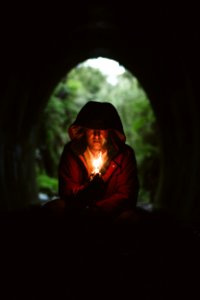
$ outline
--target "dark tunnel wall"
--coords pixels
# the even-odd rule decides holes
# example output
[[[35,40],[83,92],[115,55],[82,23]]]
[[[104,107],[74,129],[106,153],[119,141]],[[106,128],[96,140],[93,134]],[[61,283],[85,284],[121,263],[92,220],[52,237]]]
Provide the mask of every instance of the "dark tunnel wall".
[[[160,180],[156,200],[156,207],[165,210],[177,218],[198,221],[200,216],[199,193],[200,164],[199,160],[200,146],[200,133],[198,79],[199,59],[198,49],[199,32],[195,7],[162,7],[152,4],[147,7],[142,4],[135,3],[134,9],[126,2],[112,5],[103,3],[97,5],[93,2],[86,5],[78,4],[66,10],[53,7],[52,11],[44,12],[33,8],[32,15],[20,13],[13,15],[9,12],[7,27],[3,26],[2,39],[1,70],[0,134],[1,138],[0,151],[0,182],[1,198],[0,207],[2,211],[21,209],[37,202],[37,192],[35,183],[34,164],[34,150],[38,126],[43,110],[54,87],[65,74],[78,63],[88,58],[102,56],[117,60],[133,73],[142,84],[150,99],[156,115],[160,129],[162,155]]]

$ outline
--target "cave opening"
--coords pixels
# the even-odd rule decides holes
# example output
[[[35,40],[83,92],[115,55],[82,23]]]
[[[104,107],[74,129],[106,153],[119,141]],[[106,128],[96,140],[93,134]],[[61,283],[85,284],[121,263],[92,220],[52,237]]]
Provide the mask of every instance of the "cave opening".
[[[39,199],[42,204],[57,197],[58,185],[57,170],[60,156],[64,146],[69,140],[67,129],[74,120],[76,115],[82,106],[90,100],[110,102],[116,107],[122,120],[126,137],[126,142],[135,150],[138,167],[138,172],[140,184],[140,191],[138,197],[138,205],[148,209],[152,209],[159,181],[160,163],[160,148],[159,141],[158,126],[154,112],[147,94],[139,81],[130,71],[113,59],[99,56],[95,58],[90,58],[79,63],[72,68],[56,85],[46,104],[39,128],[38,141],[36,149],[36,174],[39,193]]]

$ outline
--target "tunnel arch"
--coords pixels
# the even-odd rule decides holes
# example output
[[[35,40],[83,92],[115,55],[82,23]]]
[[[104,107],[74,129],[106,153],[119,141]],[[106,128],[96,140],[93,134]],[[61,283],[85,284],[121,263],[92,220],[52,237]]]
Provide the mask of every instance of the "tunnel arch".
[[[156,48],[155,46],[149,50],[149,55],[145,56],[142,50],[139,54],[139,49],[133,49],[131,48],[127,51],[116,54],[113,48],[99,47],[94,44],[88,50],[86,46],[85,53],[77,54],[77,56],[72,56],[72,60],[68,65],[67,61],[65,67],[65,72],[71,70],[76,64],[89,58],[95,58],[99,56],[107,55],[107,57],[118,61],[129,70],[136,75],[138,79],[142,84],[149,97],[161,130],[161,172],[160,181],[156,198],[156,208],[166,210],[171,214],[183,218],[189,217],[190,213],[190,205],[189,200],[182,201],[186,195],[184,189],[184,183],[180,180],[178,189],[174,186],[177,179],[176,174],[179,174],[178,165],[176,167],[176,156],[180,159],[180,146],[184,143],[183,139],[177,136],[181,130],[181,126],[176,133],[176,127],[181,125],[177,121],[177,119],[182,120],[182,111],[179,111],[174,101],[182,101],[185,103],[188,92],[187,75],[183,71],[184,67],[178,57],[176,50],[167,52],[162,47]],[[176,145],[176,139],[179,139],[179,145]],[[171,149],[169,145],[173,145],[175,148]],[[131,51],[131,60],[127,59],[130,55]],[[173,192],[169,192],[171,189]]]
[[[57,169],[58,162],[64,146],[68,139],[67,129],[73,121],[75,111],[77,114],[81,106],[91,99],[98,101],[107,101],[112,103],[120,113],[126,135],[126,142],[134,148],[138,165],[138,173],[140,180],[140,189],[138,199],[138,205],[150,208],[153,204],[159,176],[159,137],[157,133],[158,130],[155,115],[145,91],[138,80],[133,74],[117,61],[109,59],[105,57],[97,57],[97,59],[92,58],[81,62],[68,72],[56,86],[47,104],[44,117],[47,121],[42,121],[41,132],[37,148],[40,159],[37,160],[37,166],[40,191],[39,195],[46,191],[47,194],[45,198],[50,200],[57,195],[56,185]],[[95,86],[96,88],[98,84],[97,93],[89,88],[83,78],[83,68],[88,67],[95,71],[102,73],[106,82],[102,84],[101,80]],[[81,98],[79,89],[73,90],[71,96],[69,82],[76,80],[84,85]],[[109,81],[109,73],[113,78],[117,72],[118,75],[128,74],[124,82],[123,77],[118,79],[115,83]],[[57,103],[63,107],[65,114],[64,120],[62,115],[55,105]],[[52,190],[50,185],[46,186],[44,181],[45,177],[53,182],[54,190]],[[91,76],[88,75],[90,71],[86,69],[85,77],[91,80]],[[51,135],[51,139],[47,138],[48,129],[45,124],[50,124],[50,128],[48,136]],[[55,113],[56,120],[52,128],[53,121],[52,116]],[[138,130],[134,129],[136,122],[139,126]],[[146,122],[142,121],[146,113],[147,118]],[[112,75],[112,68],[117,70]],[[137,113],[134,113],[134,106],[136,106]],[[79,69],[82,75],[79,79]],[[140,108],[139,103],[143,106],[143,110]],[[45,147],[45,140],[48,146]],[[142,122],[143,126],[138,124]],[[125,83],[125,88],[122,87]],[[54,130],[54,125],[57,130]],[[54,141],[57,141],[56,145]]]

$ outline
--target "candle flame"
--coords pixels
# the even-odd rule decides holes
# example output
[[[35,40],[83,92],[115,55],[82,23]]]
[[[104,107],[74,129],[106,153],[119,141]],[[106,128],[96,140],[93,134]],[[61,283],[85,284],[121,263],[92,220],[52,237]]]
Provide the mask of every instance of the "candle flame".
[[[93,173],[95,174],[99,173],[101,165],[102,165],[102,153],[100,152],[97,159],[93,159],[93,162],[92,163],[94,168]]]

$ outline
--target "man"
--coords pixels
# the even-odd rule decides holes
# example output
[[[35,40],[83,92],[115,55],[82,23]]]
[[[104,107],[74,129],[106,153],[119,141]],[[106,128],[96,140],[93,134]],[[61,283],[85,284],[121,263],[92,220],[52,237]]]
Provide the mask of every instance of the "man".
[[[105,102],[101,102],[89,101],[79,112],[75,121],[69,128],[68,132],[71,140],[65,146],[59,164],[59,196],[65,203],[66,208],[85,210],[91,209],[95,211],[100,211],[104,214],[109,215],[117,215],[126,210],[136,206],[138,192],[139,186],[137,172],[137,168],[134,150],[125,143],[126,138],[124,132],[121,120],[116,109],[112,104]]]

